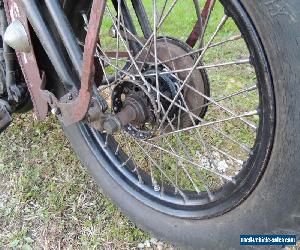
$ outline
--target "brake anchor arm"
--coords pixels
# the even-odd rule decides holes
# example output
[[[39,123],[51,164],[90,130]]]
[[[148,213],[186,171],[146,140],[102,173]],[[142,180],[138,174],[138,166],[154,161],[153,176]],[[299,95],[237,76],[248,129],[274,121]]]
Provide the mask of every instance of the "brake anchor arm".
[[[99,31],[103,17],[104,12],[106,4],[106,0],[94,0],[90,16],[90,20],[86,38],[85,43],[83,58],[81,80],[81,87],[78,96],[74,96],[70,92],[59,101],[54,95],[54,94],[48,91],[44,91],[44,98],[46,98],[52,109],[54,109],[59,117],[63,121],[64,125],[68,126],[77,122],[81,121],[85,118],[90,106],[91,101],[93,92],[94,80],[93,82],[95,68],[94,67],[94,57],[97,43],[99,35]],[[98,95],[94,96],[94,101],[100,101],[99,109],[100,107],[100,112],[104,112],[107,107],[107,105],[103,99]]]
[[[44,0],[54,23],[71,61],[73,67],[77,73],[77,79],[81,79],[79,84],[74,78],[69,67],[64,55],[61,51],[44,18],[37,5],[36,0],[23,0],[22,3],[26,10],[27,17],[51,62],[54,68],[68,92],[65,96],[58,100],[54,94],[49,91],[45,90],[40,91],[40,96],[47,101],[51,108],[58,116],[66,127],[80,121],[84,120],[88,111],[92,97],[99,102],[100,111],[104,112],[107,107],[105,100],[98,94],[94,86],[94,76],[95,72],[94,61],[94,57],[99,34],[99,30],[101,25],[106,4],[106,0],[94,0],[91,11],[89,25],[86,37],[83,55],[75,36],[58,0]]]

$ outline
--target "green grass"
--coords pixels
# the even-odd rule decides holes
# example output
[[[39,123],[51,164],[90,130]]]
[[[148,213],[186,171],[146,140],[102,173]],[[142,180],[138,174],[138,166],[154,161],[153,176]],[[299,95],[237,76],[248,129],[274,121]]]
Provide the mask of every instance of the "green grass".
[[[110,201],[105,197],[86,172],[71,149],[61,130],[57,121],[52,118],[48,119],[46,123],[42,124],[34,121],[32,113],[26,115],[16,116],[13,125],[1,136],[0,157],[0,248],[18,247],[24,249],[57,248],[90,249],[94,248],[107,247],[107,249],[132,248],[136,247],[138,243],[150,237],[135,227],[133,223],[126,219]]]

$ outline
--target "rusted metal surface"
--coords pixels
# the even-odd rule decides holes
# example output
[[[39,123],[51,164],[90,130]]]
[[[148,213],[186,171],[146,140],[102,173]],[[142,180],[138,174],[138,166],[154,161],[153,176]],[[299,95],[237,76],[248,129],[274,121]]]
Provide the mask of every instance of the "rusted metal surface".
[[[159,104],[165,111],[169,108],[171,103],[165,98],[161,96],[160,105],[155,93],[142,88],[144,82],[139,79],[133,82],[124,79],[117,84],[114,89],[111,96],[112,101],[111,105],[115,113],[115,117],[111,117],[105,122],[103,127],[108,134],[114,133],[121,128],[134,137],[141,139],[151,138],[157,131],[162,113],[157,112]],[[187,67],[192,67],[195,63],[195,58],[192,56],[183,56],[192,52],[191,48],[184,43],[172,38],[162,38],[157,41],[156,49],[160,61],[166,61],[166,67],[173,71]],[[199,97],[195,91],[185,86],[182,90],[182,97],[177,99],[177,104],[184,100],[185,104],[194,115],[202,117],[207,110],[202,106],[206,103],[205,98]],[[162,71],[158,70],[159,79],[159,91],[165,96],[171,100],[176,96],[180,82],[171,74],[167,74],[159,75]],[[209,83],[204,71],[196,70],[190,76],[186,84],[199,92],[204,93],[209,96]],[[193,126],[193,122],[190,118],[190,114],[186,114],[180,113],[179,118],[174,120],[174,126],[180,126],[180,128],[184,128]],[[144,72],[144,76],[149,85],[155,88],[156,84],[156,75],[154,70],[150,69]],[[151,53],[141,53],[136,60],[153,64],[155,59],[153,56],[154,46],[152,46]],[[174,104],[168,115],[170,120],[179,114],[179,110]],[[182,81],[187,78],[188,72],[180,72],[176,75]],[[172,129],[167,121],[165,125],[164,131],[168,131]],[[130,73],[136,74],[135,69],[131,69]],[[173,57],[178,59],[171,60]]]
[[[117,58],[115,57],[122,58],[129,58],[129,53],[124,51],[109,51],[105,52],[105,55],[108,57]]]
[[[201,36],[203,31],[203,27],[207,21],[211,12],[212,8],[214,7],[215,1],[216,0],[207,0],[201,14],[201,19],[203,20],[197,20],[191,33],[186,41],[186,42],[189,46],[194,47]]]
[[[201,17],[202,15],[203,23],[206,23],[210,15],[211,11],[212,10],[214,6],[216,1],[214,0],[207,0],[202,12]]]
[[[84,52],[83,59],[83,65],[81,83],[81,88],[79,92],[78,96],[71,96],[69,95],[61,99],[63,100],[58,101],[54,95],[48,91],[44,91],[44,97],[49,103],[51,107],[57,111],[57,114],[66,126],[73,124],[84,119],[89,107],[90,102],[92,95],[92,88],[94,81],[94,75],[95,71],[94,62],[94,57],[97,43],[99,35],[99,31],[102,21],[106,5],[106,0],[94,0],[91,12],[90,17],[89,25],[85,42]]]
[[[193,30],[189,36],[186,42],[189,46],[194,47],[200,36],[202,32],[202,22],[201,20],[197,20],[196,24],[194,26]]]
[[[92,94],[92,88],[95,70],[94,60],[94,56],[99,33],[99,30],[106,4],[106,0],[94,0],[91,12],[89,25],[85,43],[83,59],[83,65],[81,83],[81,88],[78,95],[74,94],[68,94],[59,101],[51,92],[44,90],[46,78],[44,73],[40,72],[33,49],[28,53],[17,52],[18,59],[32,98],[33,103],[37,114],[37,118],[41,120],[45,119],[48,113],[48,103],[54,109],[58,111],[57,113],[66,126],[76,123],[84,118],[88,110]],[[20,0],[4,0],[8,21],[10,23],[16,19],[20,20],[30,35],[26,14]]]
[[[44,88],[46,80],[44,72],[40,72],[34,52],[31,45],[31,49],[29,53],[16,52],[18,59],[20,65],[29,90],[36,113],[36,115],[39,120],[43,120],[46,118],[48,111],[48,106],[47,102],[43,97],[42,92]],[[22,5],[21,1],[17,0],[4,0],[4,3],[7,16],[8,23],[10,23],[17,19],[21,21],[27,32],[30,35],[26,14]]]
[[[122,110],[114,116],[109,116],[104,122],[103,127],[107,134],[112,134],[116,132],[121,129],[122,129],[122,127],[129,124],[133,124],[138,127],[143,125],[148,119],[148,117],[147,110],[148,112],[147,103],[147,99],[144,97],[137,94],[132,95],[128,96],[124,102]]]
[[[192,55],[190,56],[183,56],[192,52],[191,48],[187,47],[185,43],[171,38],[165,39],[159,39],[157,42],[157,53],[160,61],[168,61],[164,64],[172,71],[175,71],[179,69],[193,67],[195,64],[195,59]],[[182,94],[185,100],[186,105],[189,109],[193,113],[197,116],[201,116],[205,109],[202,108],[206,101],[204,97],[200,97],[195,91],[187,87],[183,87]],[[209,84],[207,80],[204,76],[204,70],[194,70],[186,84],[190,86],[194,89],[201,93],[209,94],[206,89],[209,89]],[[182,113],[180,117],[180,128],[188,127],[193,125],[188,113]],[[140,55],[137,59],[139,61],[145,61],[148,57],[147,62],[154,63],[154,58],[149,56],[145,53]],[[182,80],[186,79],[189,72],[185,71],[186,72],[180,72],[177,74],[178,78]],[[173,58],[179,58],[171,61],[169,60]],[[165,106],[165,110],[167,110],[169,106]],[[176,88],[175,93],[171,99],[176,95]],[[160,83],[164,81],[162,79]],[[176,126],[178,125],[176,121]],[[147,75],[147,72],[144,74]],[[155,76],[154,79],[155,82]]]

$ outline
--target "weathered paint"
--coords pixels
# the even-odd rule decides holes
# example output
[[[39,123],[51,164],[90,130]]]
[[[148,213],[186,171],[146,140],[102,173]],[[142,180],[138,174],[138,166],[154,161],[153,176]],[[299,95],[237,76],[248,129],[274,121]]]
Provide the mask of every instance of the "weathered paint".
[[[18,59],[20,65],[29,90],[36,113],[37,118],[40,120],[44,120],[48,113],[48,106],[47,102],[42,95],[42,91],[45,85],[46,78],[44,73],[40,71],[37,62],[35,54],[31,44],[30,43],[31,49],[29,53],[16,52]],[[21,2],[18,0],[4,0],[5,9],[7,16],[8,24],[17,19],[21,21],[27,31],[28,37],[30,34],[27,17]],[[31,41],[30,37],[29,38],[30,42]]]

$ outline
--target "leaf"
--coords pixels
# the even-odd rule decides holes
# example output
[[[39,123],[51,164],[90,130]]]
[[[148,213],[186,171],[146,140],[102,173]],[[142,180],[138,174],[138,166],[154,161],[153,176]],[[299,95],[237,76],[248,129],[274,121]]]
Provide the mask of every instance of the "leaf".
[[[16,239],[14,240],[10,243],[10,245],[12,248],[18,246],[18,245],[20,241],[21,240]]]
[[[33,243],[35,241],[33,239],[29,237],[25,237],[24,240],[28,243]]]
[[[30,245],[26,244],[22,246],[22,250],[32,250],[32,247]]]

